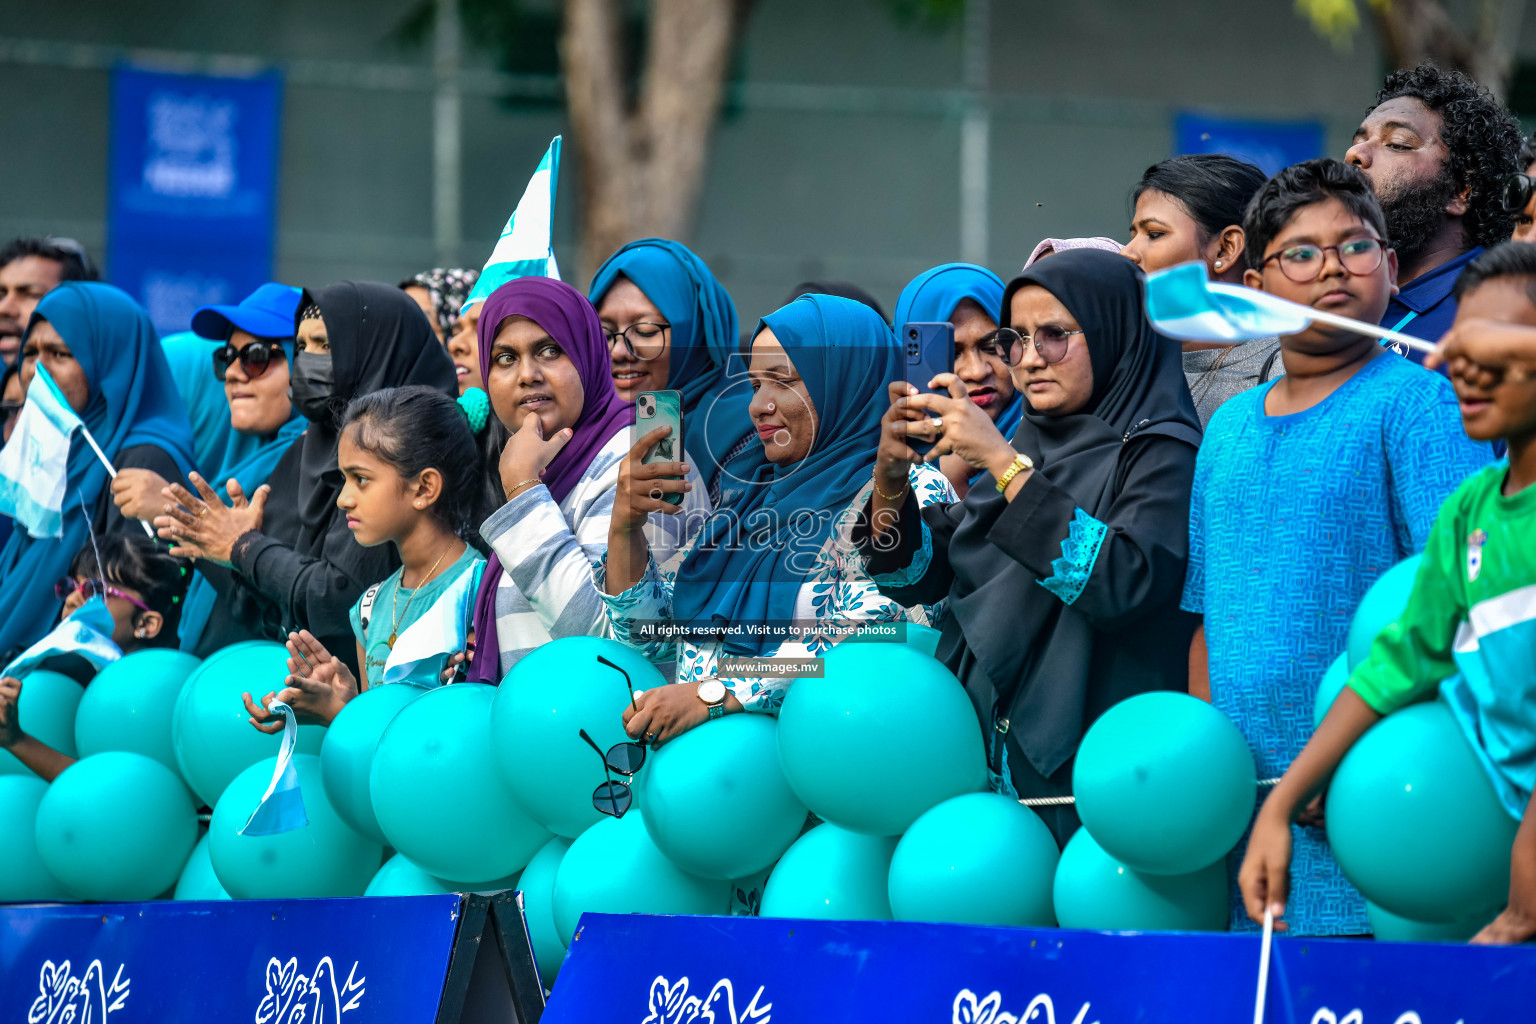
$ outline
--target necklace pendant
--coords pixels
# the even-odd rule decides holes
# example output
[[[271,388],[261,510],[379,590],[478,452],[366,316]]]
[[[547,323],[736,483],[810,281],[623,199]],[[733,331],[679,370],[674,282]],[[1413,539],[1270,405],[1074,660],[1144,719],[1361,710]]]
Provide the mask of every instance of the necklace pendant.
[[[392,632],[387,639],[387,647],[392,649],[397,639],[397,633]]]

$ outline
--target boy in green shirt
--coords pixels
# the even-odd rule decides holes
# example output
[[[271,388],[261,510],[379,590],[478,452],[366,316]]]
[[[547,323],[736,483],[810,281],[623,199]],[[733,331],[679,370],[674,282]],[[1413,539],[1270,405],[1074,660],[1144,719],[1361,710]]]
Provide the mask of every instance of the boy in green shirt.
[[[1536,376],[1528,371],[1536,362],[1503,325],[1536,328],[1536,246],[1509,243],[1486,252],[1463,271],[1454,289],[1461,308],[1441,357],[1448,360],[1466,431],[1473,440],[1507,440],[1509,459],[1473,475],[1445,502],[1433,527],[1407,608],[1399,619],[1381,633],[1310,740],[1263,805],[1256,820],[1238,881],[1249,916],[1262,922],[1267,907],[1277,919],[1284,916],[1291,848],[1290,824],[1326,786],[1333,772],[1357,739],[1385,714],[1441,693],[1467,735],[1506,809],[1521,822],[1513,852],[1509,906],[1473,941],[1518,942],[1536,935],[1536,658]]]

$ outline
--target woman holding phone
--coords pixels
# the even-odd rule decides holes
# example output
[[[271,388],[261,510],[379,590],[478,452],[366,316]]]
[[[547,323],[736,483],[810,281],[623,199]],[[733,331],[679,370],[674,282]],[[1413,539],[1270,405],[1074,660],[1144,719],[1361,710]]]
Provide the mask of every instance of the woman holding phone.
[[[1065,795],[1070,789],[1072,759],[1084,732],[1105,709],[1137,692],[1187,688],[1187,647],[1196,621],[1178,608],[1187,560],[1189,502],[1201,429],[1181,372],[1178,343],[1154,333],[1144,314],[1142,276],[1130,260],[1094,249],[1054,254],[1011,281],[1003,297],[1009,360],[1026,402],[1021,425],[1009,441],[970,399],[956,377],[945,380],[950,396],[919,394],[909,383],[892,384],[866,520],[881,527],[859,533],[882,593],[905,604],[949,599],[937,655],[967,686],[987,737],[995,788],[1024,797]],[[955,453],[986,474],[962,503],[924,508],[899,486],[917,457],[905,440],[908,434],[938,437],[934,453]],[[1072,808],[1045,808],[1042,815],[1061,843],[1078,824]]]
[[[777,714],[790,680],[720,675],[721,657],[815,657],[847,635],[833,628],[908,618],[927,623],[929,614],[881,596],[849,540],[853,511],[867,499],[881,428],[881,408],[871,399],[899,375],[903,361],[895,337],[881,317],[855,300],[806,294],[761,320],[751,346],[749,371],[753,395],[747,414],[755,436],[761,438],[769,470],[735,504],[714,513],[694,541],[671,561],[646,543],[645,525],[675,512],[661,495],[678,491],[683,482],[663,479],[680,467],[642,464],[639,445],[622,462],[600,582],[615,636],[658,662],[674,661],[677,684],[647,690],[625,714],[628,734],[659,745],[717,715],[745,710]],[[640,620],[665,620],[711,630],[735,626],[715,642],[651,642],[633,636],[633,625]],[[920,507],[954,500],[953,491],[936,469],[912,464],[892,488],[915,496]],[[777,627],[789,623],[826,625],[806,635],[792,636]],[[769,634],[753,634],[748,626],[765,627]]]

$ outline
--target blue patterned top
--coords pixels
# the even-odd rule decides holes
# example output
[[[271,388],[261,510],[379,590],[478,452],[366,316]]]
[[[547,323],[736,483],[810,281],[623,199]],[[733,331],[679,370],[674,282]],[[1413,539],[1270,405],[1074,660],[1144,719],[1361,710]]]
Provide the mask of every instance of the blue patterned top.
[[[1369,585],[1394,563],[1423,548],[1440,506],[1465,477],[1491,461],[1491,450],[1466,438],[1450,381],[1389,353],[1377,357],[1320,404],[1288,416],[1266,416],[1263,403],[1273,383],[1236,395],[1215,412],[1198,455],[1191,506],[1189,561],[1182,607],[1204,615],[1213,704],[1232,718],[1247,738],[1262,778],[1280,776],[1312,735],[1316,687],[1328,664],[1345,648],[1351,616]],[[1321,830],[1293,826],[1294,852],[1287,916],[1292,935],[1368,934],[1364,901],[1338,870]],[[1253,927],[1235,896],[1231,921],[1235,931]],[[1247,840],[1234,853],[1233,878]]]
[[[794,611],[795,622],[845,626],[855,623],[893,622],[903,619],[925,625],[935,625],[942,616],[944,602],[907,608],[882,594],[866,569],[865,560],[850,538],[855,518],[849,515],[821,548],[814,564],[798,587]],[[718,676],[717,665],[723,653],[720,644],[641,640],[632,635],[631,624],[645,620],[665,620],[671,617],[673,584],[677,567],[699,541],[697,535],[663,566],[650,559],[642,579],[619,595],[608,595],[603,585],[605,561],[592,564],[596,585],[606,605],[615,638],[638,649],[667,672],[675,658],[675,681],[692,682]],[[721,678],[747,710],[777,714],[792,679],[773,677]],[[946,478],[932,466],[921,464],[909,468],[909,478],[920,507],[959,500]],[[842,636],[811,631],[808,635],[782,643],[763,654],[767,657],[819,657]],[[866,482],[847,507],[861,510],[869,502],[873,483]],[[909,571],[917,577],[927,570],[931,545],[915,559]]]

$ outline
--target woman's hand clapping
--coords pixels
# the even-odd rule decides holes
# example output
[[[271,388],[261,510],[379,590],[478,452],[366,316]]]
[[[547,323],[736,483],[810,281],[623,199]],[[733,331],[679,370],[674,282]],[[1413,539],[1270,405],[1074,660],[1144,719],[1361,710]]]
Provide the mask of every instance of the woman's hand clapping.
[[[163,488],[162,495],[171,502],[154,521],[161,538],[172,542],[171,554],[196,559],[204,559],[226,567],[230,566],[233,545],[243,534],[261,528],[264,509],[271,488],[264,484],[258,488],[253,498],[247,500],[239,484],[231,478],[226,486],[232,502],[227,506],[201,476],[193,472],[189,478],[200,494],[196,497],[179,484]]]

